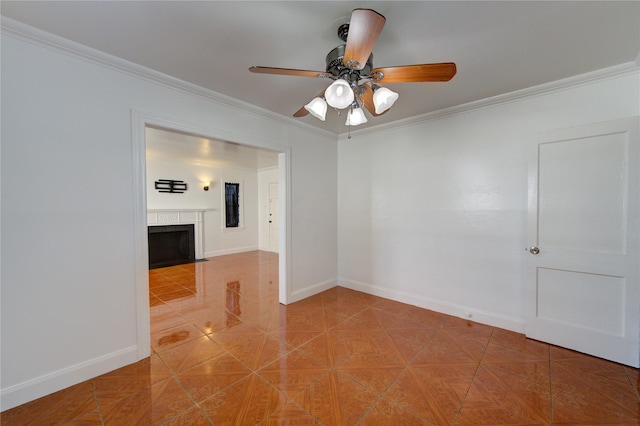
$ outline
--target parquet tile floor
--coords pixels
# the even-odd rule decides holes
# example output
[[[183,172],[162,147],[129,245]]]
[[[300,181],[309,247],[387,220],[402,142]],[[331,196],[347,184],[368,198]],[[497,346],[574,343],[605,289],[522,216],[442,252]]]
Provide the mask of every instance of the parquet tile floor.
[[[640,424],[639,370],[524,338],[522,335],[339,287],[287,306],[278,305],[278,255],[259,251],[213,258],[205,262],[150,270],[151,337],[152,357],[7,411],[0,416],[2,425],[373,425],[636,425]]]

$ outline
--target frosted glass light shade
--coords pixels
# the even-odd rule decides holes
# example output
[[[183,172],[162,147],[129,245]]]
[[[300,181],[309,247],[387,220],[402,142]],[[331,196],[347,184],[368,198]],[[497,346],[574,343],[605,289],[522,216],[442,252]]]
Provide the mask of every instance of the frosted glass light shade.
[[[354,94],[348,82],[342,79],[338,79],[325,90],[325,98],[327,103],[331,106],[338,109],[343,109],[351,105],[354,99]]]
[[[316,97],[303,107],[311,114],[322,121],[325,121],[325,119],[327,108],[327,104],[321,97]]]
[[[362,109],[363,108],[353,108],[349,111],[345,125],[350,126],[356,126],[367,122],[368,121]]]
[[[374,92],[373,97],[373,101],[375,108],[376,114],[380,114],[389,109],[395,102],[399,97],[397,93],[383,87],[378,87]]]

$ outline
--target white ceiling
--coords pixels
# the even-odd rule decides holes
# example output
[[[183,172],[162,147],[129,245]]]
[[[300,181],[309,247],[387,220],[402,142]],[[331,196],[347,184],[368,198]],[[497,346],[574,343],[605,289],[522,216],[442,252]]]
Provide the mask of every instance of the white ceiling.
[[[248,72],[249,67],[255,65],[325,71],[325,55],[342,41],[336,35],[337,27],[348,20],[353,8],[372,8],[385,16],[387,21],[374,49],[374,67],[419,64],[455,61],[459,73],[448,83],[390,83],[388,87],[401,95],[388,114],[372,118],[361,128],[406,118],[633,61],[640,59],[640,2],[636,1],[373,1],[358,2],[350,1],[12,1],[2,0],[1,15],[243,101],[289,117],[330,83],[326,79],[255,74]],[[347,131],[344,114],[339,118],[330,110],[324,123],[309,115],[299,120],[339,134]]]
[[[198,164],[216,168],[240,168],[258,170],[278,166],[278,154],[272,151],[254,148],[249,146],[170,131],[147,127],[145,133],[147,157],[162,158],[182,161],[191,164]]]

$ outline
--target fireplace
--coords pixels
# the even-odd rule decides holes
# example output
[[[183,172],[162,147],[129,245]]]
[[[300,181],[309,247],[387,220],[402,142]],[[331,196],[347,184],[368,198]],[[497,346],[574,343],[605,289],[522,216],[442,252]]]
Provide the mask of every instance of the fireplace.
[[[151,269],[194,262],[196,260],[195,249],[194,224],[181,224],[179,225],[148,226],[149,267]]]
[[[204,220],[203,215],[206,210],[187,209],[185,210],[155,210],[149,209],[147,212],[147,226],[185,225],[192,225],[194,232],[195,260],[204,260],[204,230],[203,226]]]

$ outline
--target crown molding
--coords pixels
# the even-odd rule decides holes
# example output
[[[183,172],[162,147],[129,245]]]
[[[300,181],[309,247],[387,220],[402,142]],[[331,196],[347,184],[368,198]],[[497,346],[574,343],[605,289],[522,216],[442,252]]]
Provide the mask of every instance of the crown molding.
[[[2,35],[12,36],[23,41],[61,53],[71,57],[144,80],[182,91],[244,112],[252,113],[268,120],[313,133],[336,138],[336,133],[278,114],[268,110],[197,85],[185,81],[104,52],[30,26],[6,17],[2,15],[0,25]]]
[[[362,136],[368,134],[419,124],[447,117],[466,113],[544,95],[553,92],[558,92],[590,84],[594,82],[617,78],[640,73],[640,64],[637,60],[606,68],[531,87],[479,100],[423,114],[392,122],[379,125],[356,131],[351,131],[351,135]],[[347,139],[347,133],[340,133],[339,140]]]

